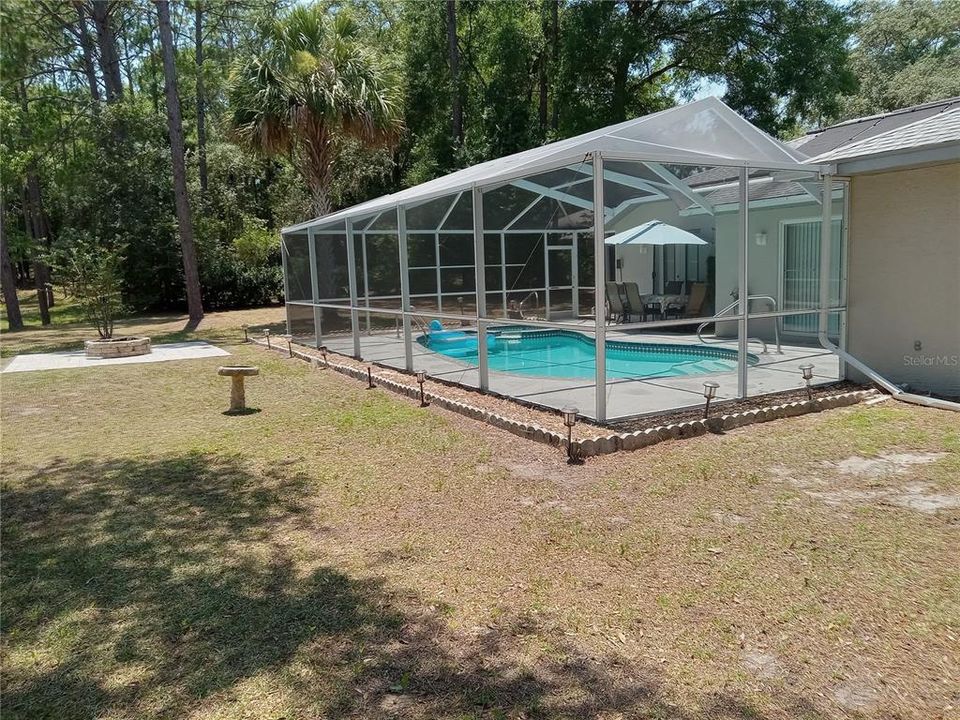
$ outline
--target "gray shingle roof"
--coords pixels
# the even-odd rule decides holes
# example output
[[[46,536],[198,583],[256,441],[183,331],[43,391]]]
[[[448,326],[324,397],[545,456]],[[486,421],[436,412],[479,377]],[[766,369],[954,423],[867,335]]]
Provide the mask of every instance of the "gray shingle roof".
[[[811,158],[853,143],[857,143],[872,137],[960,108],[960,97],[955,97],[877,115],[855,119],[814,131],[787,144]]]
[[[751,202],[768,199],[782,198],[805,194],[803,188],[795,182],[783,181],[772,181],[751,185],[749,190]],[[705,199],[715,206],[739,202],[739,187],[724,187],[705,195]]]
[[[837,160],[960,141],[960,96],[881,114],[847,121],[815,131],[786,143],[797,151],[811,158],[810,163],[833,162]],[[726,167],[710,167],[683,179],[692,188],[702,190],[709,186],[737,181],[738,169]],[[805,194],[803,188],[794,182],[776,181],[751,185],[751,200],[781,198]],[[707,193],[704,197],[715,205],[739,202],[738,187],[724,187]],[[751,179],[770,175],[768,170],[750,170]]]
[[[960,142],[960,102],[953,109],[920,119],[910,124],[891,129],[881,134],[876,134],[859,141],[844,145],[815,157],[812,162],[826,162],[939,145],[952,142]]]

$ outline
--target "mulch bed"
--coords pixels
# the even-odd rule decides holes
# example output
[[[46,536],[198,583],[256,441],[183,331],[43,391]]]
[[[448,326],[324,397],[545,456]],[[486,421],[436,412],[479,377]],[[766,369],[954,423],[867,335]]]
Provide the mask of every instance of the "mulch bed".
[[[742,399],[711,404],[710,416],[714,417],[756,410],[775,405],[780,405],[808,400],[806,389],[796,389]],[[611,423],[610,428],[617,432],[633,432],[654,427],[694,420],[703,419],[703,408],[695,408],[672,412],[667,412]],[[812,399],[866,389],[865,387],[845,380],[828,384],[813,386],[812,391]]]

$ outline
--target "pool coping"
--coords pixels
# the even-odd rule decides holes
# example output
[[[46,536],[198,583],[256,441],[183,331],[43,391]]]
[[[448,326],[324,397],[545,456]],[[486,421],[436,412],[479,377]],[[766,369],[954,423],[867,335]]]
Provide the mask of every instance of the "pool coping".
[[[612,433],[574,441],[569,444],[568,455],[575,460],[623,451],[633,451],[669,440],[685,439],[710,433],[721,434],[728,430],[764,422],[853,405],[877,396],[878,390],[870,388],[807,400],[772,405],[746,411],[664,425],[626,433]],[[568,442],[564,435],[532,423],[521,422],[466,403],[456,401],[426,390],[423,397],[429,403],[472,419],[481,421],[526,439],[557,447],[568,448]],[[293,347],[285,348],[251,337],[250,342],[264,348],[308,362],[312,368],[325,367],[363,382],[373,381],[377,386],[414,399],[420,400],[420,387],[397,382],[360,368],[331,361],[329,352],[326,360]],[[392,372],[402,372],[391,367]]]

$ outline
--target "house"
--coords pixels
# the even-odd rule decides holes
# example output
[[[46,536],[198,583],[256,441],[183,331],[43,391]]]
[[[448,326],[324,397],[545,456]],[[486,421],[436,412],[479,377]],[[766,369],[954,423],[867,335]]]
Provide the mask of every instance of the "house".
[[[793,146],[811,157],[810,163],[835,163],[838,175],[849,177],[849,205],[847,235],[847,348],[850,353],[897,384],[906,384],[913,390],[960,397],[960,96],[871,117],[857,119],[810,133]]]

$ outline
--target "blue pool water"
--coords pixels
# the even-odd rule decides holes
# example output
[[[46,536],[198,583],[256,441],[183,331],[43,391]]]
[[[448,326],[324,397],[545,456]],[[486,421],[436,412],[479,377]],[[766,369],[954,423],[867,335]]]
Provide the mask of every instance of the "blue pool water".
[[[523,330],[499,329],[488,332],[488,361],[490,370],[533,376],[563,378],[593,378],[595,374],[595,349],[593,339],[581,333],[564,330]],[[731,371],[737,367],[737,354],[734,350],[713,347],[612,341],[606,341],[606,370],[608,378],[622,378],[684,376]],[[418,342],[428,349],[473,365],[478,363],[476,333],[460,331],[441,331],[418,336]],[[758,359],[751,355],[749,359],[752,365]]]

